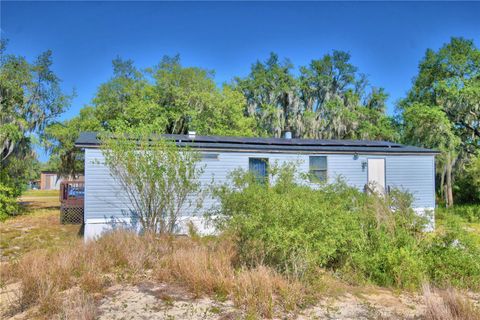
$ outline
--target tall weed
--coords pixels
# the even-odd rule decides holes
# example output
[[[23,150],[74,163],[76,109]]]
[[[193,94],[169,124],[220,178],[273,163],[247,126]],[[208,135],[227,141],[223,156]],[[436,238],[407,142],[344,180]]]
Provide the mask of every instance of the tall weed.
[[[463,295],[461,295],[458,291],[451,287],[443,290],[433,288],[429,285],[426,284],[422,286],[423,296],[425,301],[426,311],[425,318],[428,320],[480,320],[480,310],[470,301]]]

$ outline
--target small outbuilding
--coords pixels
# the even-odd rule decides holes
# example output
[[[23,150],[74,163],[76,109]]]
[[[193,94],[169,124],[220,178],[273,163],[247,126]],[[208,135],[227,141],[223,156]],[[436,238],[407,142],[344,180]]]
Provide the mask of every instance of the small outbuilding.
[[[229,174],[235,169],[241,168],[252,171],[257,175],[266,175],[269,164],[287,162],[296,163],[300,172],[309,173],[319,181],[334,182],[340,177],[350,185],[364,191],[366,185],[375,185],[380,192],[388,192],[393,188],[399,188],[411,193],[414,198],[413,206],[419,215],[435,209],[435,156],[438,152],[433,150],[383,141],[298,139],[280,138],[257,138],[190,135],[164,135],[164,138],[175,141],[178,146],[188,146],[201,152],[204,171],[200,179],[203,186],[211,185],[212,180],[216,183],[224,183],[228,181]],[[130,212],[128,198],[105,164],[97,134],[93,132],[86,132],[81,134],[76,142],[76,146],[85,150],[85,182],[84,207],[85,239],[94,238],[120,222],[128,225],[133,222],[126,212]],[[201,211],[186,210],[181,218],[180,233],[186,232],[187,222],[192,221],[201,232],[212,232],[204,222],[202,210],[207,210],[215,204],[215,199],[206,197]]]
[[[42,171],[40,175],[40,190],[59,190],[62,179],[60,178],[56,172],[50,171]]]
[[[40,178],[40,180],[33,181],[35,187],[36,187],[41,190],[60,190],[61,186],[61,183],[66,180],[73,180],[81,182],[84,178],[83,175],[80,175],[74,179],[73,177],[70,177],[66,179],[58,174],[57,172],[53,171],[41,171]]]

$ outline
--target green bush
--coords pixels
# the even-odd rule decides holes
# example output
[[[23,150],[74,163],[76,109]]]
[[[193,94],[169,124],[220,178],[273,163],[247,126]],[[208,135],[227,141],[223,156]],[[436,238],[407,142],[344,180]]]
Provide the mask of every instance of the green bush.
[[[462,219],[455,215],[447,214],[443,218],[443,228],[429,238],[425,239],[422,244],[422,249],[424,254],[424,258],[427,263],[429,276],[434,283],[442,286],[446,286],[450,285],[480,289],[480,248],[472,233],[466,232],[462,224]]]
[[[480,149],[475,156],[474,154],[470,159],[468,159],[464,167],[457,170],[454,188],[455,203],[468,204],[477,204],[477,210],[480,209],[479,202],[480,204]]]
[[[4,221],[10,216],[17,214],[19,209],[16,199],[16,192],[14,188],[6,186],[0,183],[0,221]]]
[[[436,215],[440,218],[442,218],[449,215],[449,214],[453,214],[463,218],[467,221],[470,222],[476,223],[480,222],[480,205],[471,204],[473,205],[456,205],[450,208],[438,208],[436,211]]]
[[[423,281],[430,279],[439,283],[449,282],[465,287],[478,285],[480,270],[477,262],[479,256],[475,257],[470,249],[464,252],[449,244],[441,251],[445,235],[433,235],[422,232],[427,220],[416,215],[410,206],[412,197],[395,189],[387,196],[368,195],[348,186],[342,181],[312,188],[300,179],[290,164],[279,169],[274,167],[268,184],[258,184],[252,176],[242,171],[235,172],[232,177],[233,185],[225,185],[215,189],[215,194],[222,204],[216,214],[219,227],[235,239],[241,262],[248,265],[266,264],[282,272],[302,277],[319,267],[329,269],[351,282],[372,282],[380,285],[407,288],[418,288]],[[453,237],[461,236],[458,229]],[[447,264],[439,270],[441,262]],[[443,257],[436,258],[437,253]]]

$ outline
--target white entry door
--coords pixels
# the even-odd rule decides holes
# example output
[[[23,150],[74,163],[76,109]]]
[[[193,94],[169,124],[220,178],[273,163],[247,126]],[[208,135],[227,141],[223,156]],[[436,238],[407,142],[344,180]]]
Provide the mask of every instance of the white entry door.
[[[379,158],[372,158],[368,160],[368,184],[376,191],[381,193],[385,193],[385,159]]]

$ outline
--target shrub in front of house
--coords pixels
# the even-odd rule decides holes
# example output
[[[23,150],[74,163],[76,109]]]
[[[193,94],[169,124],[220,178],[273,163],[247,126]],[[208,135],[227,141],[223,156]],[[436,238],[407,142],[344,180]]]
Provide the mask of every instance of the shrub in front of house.
[[[232,175],[232,183],[215,188],[214,193],[222,203],[215,213],[219,228],[234,238],[241,263],[250,266],[265,264],[281,272],[301,278],[320,267],[330,270],[344,279],[354,283],[370,282],[380,285],[407,288],[418,288],[425,281],[431,280],[439,284],[451,283],[463,287],[478,287],[480,283],[479,256],[475,257],[479,248],[472,245],[464,245],[464,232],[456,229],[452,235],[463,246],[454,248],[450,242],[440,251],[444,235],[423,233],[427,220],[415,214],[411,207],[412,196],[394,189],[388,196],[368,195],[339,181],[335,183],[311,188],[297,176],[292,166],[288,165],[274,171],[268,183],[258,183],[247,172],[237,171]],[[441,276],[436,268],[441,266],[443,270]],[[442,254],[441,258],[436,258],[435,254]]]
[[[459,287],[468,287],[474,289],[480,290],[480,243],[478,240],[478,235],[465,231],[465,225],[463,219],[453,214],[445,214],[442,225],[437,232],[433,234],[422,242],[423,257],[427,262],[428,270],[428,274],[432,282],[442,287],[446,287],[451,285]]]

